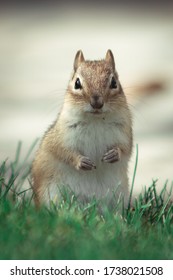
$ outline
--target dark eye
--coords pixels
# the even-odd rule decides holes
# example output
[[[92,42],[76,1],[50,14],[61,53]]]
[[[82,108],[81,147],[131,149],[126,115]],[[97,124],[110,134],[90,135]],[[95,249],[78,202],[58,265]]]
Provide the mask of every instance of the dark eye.
[[[117,84],[115,79],[116,78],[112,77],[110,87],[112,89],[116,89],[117,88]]]
[[[82,86],[79,78],[77,78],[75,82],[75,89],[82,89]]]

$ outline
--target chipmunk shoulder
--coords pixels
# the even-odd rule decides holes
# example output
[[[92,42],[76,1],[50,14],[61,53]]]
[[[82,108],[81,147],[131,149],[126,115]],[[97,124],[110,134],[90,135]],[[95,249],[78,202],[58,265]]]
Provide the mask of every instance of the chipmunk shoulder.
[[[109,49],[104,59],[91,61],[85,59],[82,51],[78,51],[74,60],[73,71],[66,92],[62,109],[58,117],[50,128],[45,134],[42,140],[32,165],[33,188],[35,195],[35,201],[38,206],[42,203],[50,204],[51,199],[54,203],[58,203],[60,195],[59,189],[63,186],[68,188],[75,193],[77,197],[83,201],[86,201],[94,196],[99,199],[106,198],[110,201],[115,196],[117,201],[122,194],[126,205],[128,198],[128,163],[131,155],[133,142],[131,113],[116,70],[113,53]]]

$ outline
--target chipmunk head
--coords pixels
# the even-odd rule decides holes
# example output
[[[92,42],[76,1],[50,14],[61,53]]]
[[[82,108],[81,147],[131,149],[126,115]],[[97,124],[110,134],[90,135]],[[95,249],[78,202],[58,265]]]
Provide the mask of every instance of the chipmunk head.
[[[89,61],[84,59],[84,55],[80,49],[75,56],[74,65],[74,71],[68,87],[68,94],[73,103],[79,106],[82,111],[86,113],[96,114],[100,114],[114,111],[117,106],[120,106],[125,98],[122,88],[118,79],[118,75],[116,71],[115,66],[114,57],[110,49],[106,54],[105,59],[96,61]]]

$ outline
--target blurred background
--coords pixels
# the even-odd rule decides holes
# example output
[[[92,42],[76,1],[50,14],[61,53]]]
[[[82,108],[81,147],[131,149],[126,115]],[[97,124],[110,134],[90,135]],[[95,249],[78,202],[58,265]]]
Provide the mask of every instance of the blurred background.
[[[129,169],[130,181],[131,181],[134,168],[136,152],[136,143],[139,147],[139,155],[135,187],[135,192],[140,192],[143,186],[148,186],[152,183],[152,179],[158,179],[158,188],[162,187],[167,179],[170,185],[173,179],[173,5],[167,1],[143,1],[142,5],[139,1],[89,1],[85,4],[80,1],[66,1],[62,3],[47,1],[30,1],[25,3],[5,1],[0,4],[0,162],[6,159],[10,161],[14,160],[18,140],[22,140],[22,157],[26,154],[28,149],[36,138],[40,138],[49,125],[53,122],[61,107],[67,84],[71,74],[74,57],[78,49],[82,49],[86,59],[100,59],[104,57],[108,48],[113,51],[118,72],[131,109],[133,114],[134,130],[134,150]]]

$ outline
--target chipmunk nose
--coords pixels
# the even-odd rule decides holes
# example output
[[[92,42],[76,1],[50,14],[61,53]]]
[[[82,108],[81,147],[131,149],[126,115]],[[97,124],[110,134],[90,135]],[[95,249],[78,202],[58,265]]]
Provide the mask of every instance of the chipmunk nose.
[[[94,94],[90,99],[90,106],[91,104],[92,108],[97,109],[101,109],[102,108],[104,104],[102,96],[98,95],[99,94]]]

